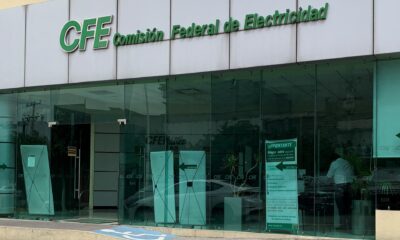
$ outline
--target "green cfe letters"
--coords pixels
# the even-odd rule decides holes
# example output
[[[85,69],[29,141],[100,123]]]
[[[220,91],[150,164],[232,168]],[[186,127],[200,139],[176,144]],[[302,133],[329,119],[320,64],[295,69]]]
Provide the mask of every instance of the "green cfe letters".
[[[86,51],[87,40],[90,38],[94,38],[93,49],[103,49],[108,47],[109,41],[102,38],[106,36],[109,36],[111,32],[111,28],[106,28],[105,25],[112,23],[112,16],[103,16],[105,17],[93,18],[84,20],[82,26],[78,21],[72,20],[66,23],[62,29],[60,36],[60,44],[62,48],[65,52],[74,52],[79,47],[80,51]],[[67,41],[67,39],[71,31],[74,30],[79,37],[71,42]]]

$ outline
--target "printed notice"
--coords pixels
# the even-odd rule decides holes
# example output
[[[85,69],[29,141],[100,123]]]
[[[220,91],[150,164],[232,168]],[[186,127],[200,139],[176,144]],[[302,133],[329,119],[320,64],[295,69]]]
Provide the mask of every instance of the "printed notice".
[[[297,160],[297,139],[290,139],[288,140],[266,141],[265,145],[266,149],[266,215],[267,231],[282,231],[297,232],[299,224],[298,209]]]
[[[29,168],[31,168],[35,167],[36,163],[35,165],[36,161],[36,157],[34,156],[29,156],[27,160],[27,164]]]

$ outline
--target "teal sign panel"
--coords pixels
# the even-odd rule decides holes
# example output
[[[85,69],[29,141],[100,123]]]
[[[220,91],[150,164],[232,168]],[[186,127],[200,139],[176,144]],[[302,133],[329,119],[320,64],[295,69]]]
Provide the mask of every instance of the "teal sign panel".
[[[14,152],[15,146],[13,143],[0,143],[0,214],[10,214],[14,212],[14,196],[15,186],[14,182],[15,176],[15,156]]]
[[[0,214],[10,214],[14,213],[15,180],[15,143],[14,145],[15,138],[16,126],[14,117],[16,114],[16,110],[15,106],[16,98],[11,95],[0,95]]]
[[[29,214],[36,215],[54,215],[54,206],[52,189],[52,185],[50,175],[49,162],[47,146],[43,145],[21,145],[20,149],[21,151],[23,169],[26,193],[28,205],[28,210]]]
[[[297,232],[299,224],[298,209],[297,161],[297,139],[287,139],[289,140],[266,141],[265,145],[266,151],[266,227],[267,231],[278,231]]]
[[[152,176],[154,199],[154,205],[155,223],[176,223],[175,202],[174,175],[173,151],[161,151],[159,152],[151,152],[150,155]]]
[[[183,225],[201,226],[206,224],[206,172],[205,168],[206,156],[204,151],[180,151],[179,160],[179,201],[180,223]]]

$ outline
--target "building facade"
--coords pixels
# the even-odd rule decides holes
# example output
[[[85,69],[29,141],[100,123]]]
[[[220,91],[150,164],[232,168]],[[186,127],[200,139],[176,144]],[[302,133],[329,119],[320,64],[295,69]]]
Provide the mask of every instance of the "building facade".
[[[400,103],[396,97],[400,88],[400,32],[395,28],[400,1],[394,0],[201,0],[54,0],[43,3],[0,11],[0,111],[0,216],[24,219],[61,219],[69,221],[96,222],[117,221],[122,224],[259,232],[282,232],[290,234],[375,239],[382,220],[376,217],[379,210],[395,214],[400,208]]]

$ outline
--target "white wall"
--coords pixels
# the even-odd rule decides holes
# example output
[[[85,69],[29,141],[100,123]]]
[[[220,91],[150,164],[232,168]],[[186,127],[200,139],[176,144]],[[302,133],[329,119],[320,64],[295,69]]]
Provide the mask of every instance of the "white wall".
[[[123,35],[134,33],[138,30],[145,31],[149,28],[151,29],[156,28],[159,30],[164,31],[165,35],[164,37],[165,41],[161,42],[135,45],[122,47],[118,49],[117,68],[117,75],[119,79],[135,78],[153,76],[169,75],[169,70],[170,48],[168,39],[170,38],[169,30],[170,28],[170,0],[119,0],[118,9],[118,31]]]
[[[104,80],[116,79],[116,50],[114,47],[110,47],[106,50],[93,50],[93,39],[89,39],[87,44],[86,51],[77,51],[71,54],[69,60],[69,82],[71,83],[86,82]],[[111,28],[111,36],[115,33],[117,24],[116,18],[117,12],[117,0],[70,0],[70,19],[76,20],[81,22],[85,19],[94,18],[112,15],[114,16],[112,24],[110,24]]]
[[[118,206],[118,189],[119,169],[120,147],[120,132],[119,125],[114,123],[112,124],[95,124],[94,147],[94,161],[93,204],[95,207],[102,206],[114,206],[114,207]]]
[[[380,54],[396,52],[400,52],[400,32],[397,28],[398,16],[398,12],[400,8],[400,1],[396,0],[375,0],[375,30],[374,34],[375,42],[375,54]]]
[[[400,0],[254,0],[250,1],[244,0],[110,0],[58,0],[30,6],[26,8],[17,8],[0,11],[0,32],[6,36],[0,39],[0,89],[59,84],[135,78],[181,74],[283,64],[399,52],[400,48],[400,34],[397,30],[397,11],[400,7]],[[102,50],[92,50],[93,40],[89,40],[87,50],[83,52],[78,51],[68,54],[62,51],[59,45],[59,32],[68,19],[81,21],[88,18],[113,15],[113,20],[109,48]],[[292,10],[310,5],[318,8],[329,2],[329,11],[327,20],[232,33],[226,34],[222,33],[223,23],[231,17],[238,19],[243,27],[245,15],[249,13],[257,13],[265,16],[271,14],[276,10],[284,11],[288,9]],[[112,35],[117,32],[127,34],[155,27],[165,32],[165,39],[161,42],[119,47],[118,51],[112,44]],[[177,24],[188,26],[194,22],[200,24],[209,24],[217,19],[221,19],[220,35],[183,39],[170,40],[170,30],[172,25]]]
[[[231,55],[230,68],[240,68],[269,65],[291,63],[296,62],[296,25],[286,25],[282,26],[246,31],[242,31],[231,34],[231,38],[230,51]],[[245,15],[251,13],[256,13],[265,15],[274,13],[276,9],[283,13],[288,9],[296,10],[297,0],[272,0],[268,1],[262,0],[231,0],[231,14],[232,18],[237,19],[243,24]]]
[[[224,34],[213,36],[206,36],[189,39],[176,39],[171,42],[171,67],[170,74],[180,74],[192,72],[199,72],[229,69],[229,36]],[[213,23],[218,19],[225,21],[229,19],[229,0],[204,0],[200,1],[196,0],[172,0],[172,7],[171,25],[180,25],[188,28],[193,22],[200,25]]]
[[[56,1],[50,1],[40,4],[33,5],[27,8],[26,56],[26,65],[25,69],[26,75],[25,86],[34,86],[58,84],[63,84],[68,83],[68,55],[61,50],[59,43],[60,30],[69,18],[69,0],[58,0]]]
[[[0,32],[2,37],[0,37],[0,89],[16,88],[24,86],[24,77],[25,31],[25,7],[19,7],[0,11]]]
[[[317,7],[325,5],[326,2],[329,2],[329,12],[326,20],[322,22],[303,23],[298,25],[298,62],[350,57],[356,56],[373,55],[373,0],[333,0],[329,1],[323,0],[298,0],[299,6],[304,8],[310,5]]]

